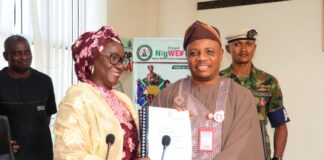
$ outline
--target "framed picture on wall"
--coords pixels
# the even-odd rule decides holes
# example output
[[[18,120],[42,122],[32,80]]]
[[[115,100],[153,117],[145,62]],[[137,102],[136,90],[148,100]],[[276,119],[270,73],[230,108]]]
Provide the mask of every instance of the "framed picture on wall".
[[[212,9],[221,8],[230,7],[239,6],[250,5],[266,3],[278,2],[285,1],[290,1],[288,0],[197,0],[197,10]]]

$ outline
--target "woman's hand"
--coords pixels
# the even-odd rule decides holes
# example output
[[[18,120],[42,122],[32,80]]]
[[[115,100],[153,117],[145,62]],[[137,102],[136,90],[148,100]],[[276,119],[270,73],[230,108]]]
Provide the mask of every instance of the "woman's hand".
[[[15,140],[10,140],[10,143],[13,153],[17,153],[20,147]]]

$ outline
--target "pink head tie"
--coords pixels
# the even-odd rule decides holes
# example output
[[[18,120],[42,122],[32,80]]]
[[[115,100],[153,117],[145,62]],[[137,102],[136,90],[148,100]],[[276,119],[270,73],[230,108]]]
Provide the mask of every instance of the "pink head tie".
[[[81,35],[75,42],[71,47],[73,60],[75,61],[75,71],[77,76],[80,81],[84,82],[88,80],[91,74],[91,70],[93,67],[94,61],[100,54],[104,48],[104,46],[108,44],[109,42],[113,41],[121,44],[121,42],[117,33],[111,26],[102,26],[98,31],[94,32],[86,32]]]

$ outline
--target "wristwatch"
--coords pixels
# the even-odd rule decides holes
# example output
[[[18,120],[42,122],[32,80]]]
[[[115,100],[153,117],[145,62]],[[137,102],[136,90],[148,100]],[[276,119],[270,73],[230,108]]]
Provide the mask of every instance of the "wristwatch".
[[[280,157],[274,157],[270,160],[284,160]]]

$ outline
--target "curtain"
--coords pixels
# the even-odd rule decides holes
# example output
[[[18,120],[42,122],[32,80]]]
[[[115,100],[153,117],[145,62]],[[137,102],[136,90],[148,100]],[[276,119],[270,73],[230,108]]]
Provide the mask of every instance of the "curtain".
[[[0,37],[4,37],[9,35],[14,32],[14,21],[15,23],[14,7],[15,1],[13,0],[0,0],[0,33]]]
[[[107,0],[0,0],[0,51],[3,52],[3,43],[6,38],[13,34],[18,34],[22,35],[28,39],[30,44],[33,55],[32,67],[50,76],[53,82],[56,101],[58,105],[68,88],[78,81],[75,74],[71,52],[71,46],[77,38],[80,35],[86,31],[92,31],[96,30],[101,26],[106,24],[107,12],[106,13]],[[8,65],[6,61],[2,58],[0,58],[0,69]],[[56,116],[53,115],[50,128],[52,129]]]
[[[6,66],[7,66],[7,62],[2,58],[2,53],[4,49],[3,50],[3,45],[5,38],[9,36],[10,34],[14,32],[14,10],[14,0],[0,0],[0,46],[1,55],[0,60],[0,69],[1,69]]]
[[[55,92],[56,100],[58,104],[65,93],[68,87],[77,82],[76,76],[74,72],[72,56],[70,47],[77,37],[86,31],[94,31],[106,24],[107,14],[106,10],[107,2],[106,0],[0,0],[0,34],[1,52],[3,52],[3,43],[6,38],[13,34],[21,34],[29,40],[33,54],[33,58],[32,67],[48,75],[52,78]],[[0,58],[0,68],[7,66],[7,62],[2,58]]]
[[[84,0],[30,0],[33,29],[34,51],[34,64],[36,68],[49,75],[53,79],[56,98],[59,101],[65,94],[67,88],[77,81],[74,73],[73,64],[70,47],[73,42],[78,36],[80,33],[80,28],[85,28],[81,20],[84,20],[84,9]]]

